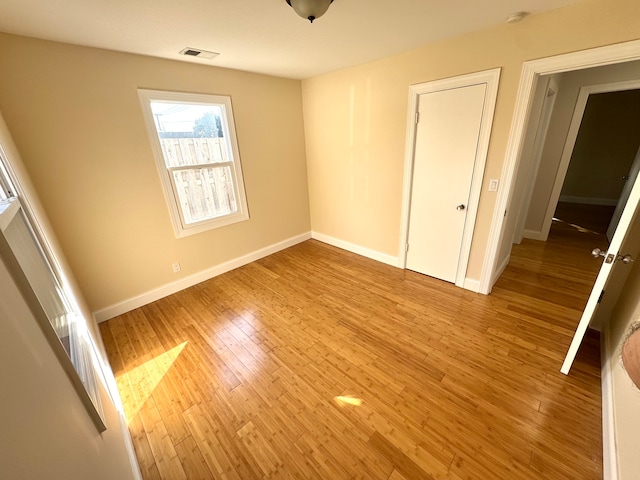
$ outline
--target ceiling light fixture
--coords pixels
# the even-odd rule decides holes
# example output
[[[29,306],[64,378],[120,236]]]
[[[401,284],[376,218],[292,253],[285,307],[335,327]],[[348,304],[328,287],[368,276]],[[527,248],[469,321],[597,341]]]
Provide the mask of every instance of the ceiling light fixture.
[[[309,20],[312,23],[316,19],[322,16],[328,9],[333,0],[285,0],[294,10],[298,15]]]

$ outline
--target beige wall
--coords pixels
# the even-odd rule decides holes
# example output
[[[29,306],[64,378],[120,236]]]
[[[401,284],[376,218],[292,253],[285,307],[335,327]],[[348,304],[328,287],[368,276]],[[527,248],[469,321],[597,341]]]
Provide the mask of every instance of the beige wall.
[[[0,34],[0,107],[68,261],[91,310],[97,310],[310,230],[300,82],[243,72],[56,43]],[[231,95],[251,220],[178,240],[174,235],[137,95],[137,88]],[[183,270],[175,275],[170,266],[179,261]]]
[[[43,479],[95,480],[134,479],[117,413],[103,387],[99,389],[104,408],[107,431],[99,434],[61,366],[3,263],[0,258],[0,321],[2,328],[0,339],[0,376],[1,394],[0,423],[2,430],[0,437],[0,462],[3,478],[10,479],[36,480]]]
[[[121,425],[115,406],[102,384],[97,387],[104,411],[107,431],[99,436],[61,366],[0,259],[0,322],[3,326],[0,350],[0,381],[4,392],[11,394],[3,396],[0,423],[3,427],[0,443],[0,463],[7,478],[133,478],[125,445],[125,436],[129,434]],[[95,342],[104,357],[104,351],[100,336],[72,275],[28,175],[3,118],[0,113],[0,145],[23,194],[21,200],[33,214],[39,230],[49,250],[53,254],[57,272],[68,289],[74,296],[80,313],[86,319]],[[113,381],[112,373],[106,370],[105,374]]]
[[[605,329],[606,341],[609,347],[607,361],[612,370],[613,396],[613,407],[615,422],[615,438],[617,450],[617,458],[620,480],[636,480],[640,471],[640,457],[637,452],[640,441],[640,390],[634,386],[623,367],[621,360],[621,351],[623,343],[628,335],[629,327],[640,320],[640,265],[636,262],[623,290],[610,321]]]
[[[584,86],[588,86],[621,81],[640,79],[640,62],[631,62],[629,63],[595,68],[562,74],[562,79],[543,152],[539,171],[536,180],[525,226],[526,231],[541,232],[556,177],[570,125],[572,119],[580,89]]]
[[[303,81],[304,112],[312,230],[390,255],[398,255],[408,93],[409,85],[502,66],[498,98],[481,199],[467,276],[474,279],[479,279],[497,194],[487,191],[488,179],[500,177],[523,61],[640,38],[640,5],[636,0],[588,1],[529,18],[517,24],[502,26],[435,44],[381,60]]]
[[[622,177],[628,173],[640,143],[640,90],[595,94],[589,97],[560,197],[566,196],[590,199],[607,199],[615,205],[625,183]]]

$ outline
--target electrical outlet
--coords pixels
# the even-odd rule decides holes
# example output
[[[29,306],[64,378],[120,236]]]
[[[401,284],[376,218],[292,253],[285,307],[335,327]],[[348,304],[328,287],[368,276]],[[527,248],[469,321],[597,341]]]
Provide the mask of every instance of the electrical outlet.
[[[499,180],[497,179],[490,179],[489,183],[489,187],[488,190],[491,191],[496,191],[498,190]]]
[[[180,272],[181,268],[180,265],[181,264],[177,262],[172,264],[172,269],[174,273]]]

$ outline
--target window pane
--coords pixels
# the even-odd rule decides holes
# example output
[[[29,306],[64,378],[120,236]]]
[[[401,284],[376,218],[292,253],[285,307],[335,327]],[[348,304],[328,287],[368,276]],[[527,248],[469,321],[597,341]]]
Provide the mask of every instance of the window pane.
[[[219,105],[191,104],[160,102],[151,102],[151,107],[166,166],[171,167],[207,164],[231,161],[223,128],[223,107]]]
[[[167,167],[174,167],[207,164],[229,161],[226,144],[223,138],[160,138],[160,142],[163,154]]]
[[[193,168],[176,170],[172,171],[177,194],[185,223],[189,224],[237,212],[237,208],[232,178],[232,172],[229,166],[219,167]]]

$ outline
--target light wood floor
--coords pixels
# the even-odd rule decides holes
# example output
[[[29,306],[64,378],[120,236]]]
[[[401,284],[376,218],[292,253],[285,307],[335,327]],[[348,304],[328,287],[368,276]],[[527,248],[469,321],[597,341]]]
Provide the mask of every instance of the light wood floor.
[[[601,413],[598,339],[588,337],[568,378],[558,372],[582,309],[594,271],[588,253],[561,243],[552,249],[556,235],[573,235],[562,230],[546,243],[526,241],[514,250],[513,260],[489,297],[478,295],[413,272],[400,270],[314,241],[308,241],[101,324],[101,330],[124,403],[137,455],[145,479],[260,479],[264,478],[335,479],[599,479],[602,475]],[[551,256],[559,266],[544,265]]]

